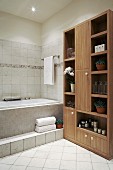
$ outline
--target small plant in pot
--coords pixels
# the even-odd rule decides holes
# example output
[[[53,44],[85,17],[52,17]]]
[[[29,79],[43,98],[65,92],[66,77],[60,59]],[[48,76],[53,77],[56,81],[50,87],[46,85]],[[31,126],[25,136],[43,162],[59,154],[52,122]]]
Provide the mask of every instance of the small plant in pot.
[[[63,128],[63,120],[61,119],[57,119],[56,122],[56,128],[61,129],[59,128]]]
[[[94,106],[96,107],[97,113],[104,114],[106,113],[106,109],[107,107],[106,102],[99,99],[100,100],[98,100],[94,102]]]
[[[106,63],[104,59],[98,59],[100,60],[96,61],[95,65],[96,64],[97,71],[98,70],[105,70],[106,68]]]

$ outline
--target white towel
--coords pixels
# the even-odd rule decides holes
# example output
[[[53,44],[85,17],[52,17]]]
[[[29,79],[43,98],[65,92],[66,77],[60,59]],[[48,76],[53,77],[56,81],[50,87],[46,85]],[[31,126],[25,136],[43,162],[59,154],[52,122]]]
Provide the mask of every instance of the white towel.
[[[51,117],[49,117],[36,119],[36,125],[39,126],[45,126],[55,124],[56,120],[57,119],[53,116]]]
[[[54,85],[54,65],[53,56],[48,57],[44,58],[44,84],[53,85]]]
[[[41,127],[37,126],[35,127],[35,131],[39,133],[44,132],[50,131],[51,130],[55,130],[56,129],[56,125],[54,123],[53,125],[43,126]]]

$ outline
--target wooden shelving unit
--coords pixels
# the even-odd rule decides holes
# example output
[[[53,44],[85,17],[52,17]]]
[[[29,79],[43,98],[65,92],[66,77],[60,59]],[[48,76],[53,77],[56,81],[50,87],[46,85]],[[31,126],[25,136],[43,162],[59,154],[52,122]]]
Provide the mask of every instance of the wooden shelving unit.
[[[85,148],[94,152],[108,159],[113,158],[113,137],[112,133],[113,125],[113,103],[112,105],[113,97],[113,77],[112,79],[113,71],[113,38],[113,22],[113,12],[110,9],[78,25],[71,29],[64,32],[64,69],[69,66],[74,68],[75,74],[75,93],[71,93],[69,85],[66,80],[64,75],[64,138],[65,138],[84,147]],[[89,127],[85,128],[84,127],[80,128],[79,125],[83,123],[80,122],[84,121],[88,123],[89,120],[96,122],[98,122],[98,129],[105,130],[106,134],[104,135],[94,132],[94,128]],[[105,113],[98,113],[94,104],[97,100],[101,100],[104,103],[106,103],[106,108]],[[97,66],[96,64],[98,60],[104,60],[106,67],[102,70],[97,70]],[[73,48],[75,52],[75,57],[67,57],[67,48]],[[102,45],[103,43],[105,47],[103,51],[95,52],[95,46]],[[76,104],[74,108],[69,105],[70,101]]]
[[[104,118],[107,118],[107,115],[105,114],[100,114],[96,112],[90,112],[84,111],[84,112],[81,110],[77,110],[78,113],[82,113],[83,112],[85,114],[91,115]]]
[[[109,72],[107,70],[104,70],[100,71],[92,71],[91,74],[107,74]]]
[[[64,92],[64,95],[75,95],[75,93],[69,92]]]
[[[95,56],[107,54],[107,50],[103,51],[95,53],[91,53],[91,56]]]
[[[107,95],[99,94],[91,94],[91,97],[103,98],[107,98]]]

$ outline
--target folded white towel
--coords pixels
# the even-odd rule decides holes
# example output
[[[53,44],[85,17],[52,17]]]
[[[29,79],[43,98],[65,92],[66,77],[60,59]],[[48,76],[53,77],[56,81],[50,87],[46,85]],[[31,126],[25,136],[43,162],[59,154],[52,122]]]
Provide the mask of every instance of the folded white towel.
[[[55,124],[56,120],[57,119],[53,116],[51,117],[49,117],[36,119],[36,125],[39,126],[45,126]]]
[[[35,131],[39,133],[44,132],[50,131],[51,130],[55,130],[56,129],[56,125],[54,123],[53,125],[43,126],[41,127],[37,126],[35,127]]]

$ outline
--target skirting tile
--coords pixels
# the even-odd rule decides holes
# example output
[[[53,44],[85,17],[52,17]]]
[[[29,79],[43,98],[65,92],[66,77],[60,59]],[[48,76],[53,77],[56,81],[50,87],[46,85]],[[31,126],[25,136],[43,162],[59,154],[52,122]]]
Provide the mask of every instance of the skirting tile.
[[[46,134],[46,143],[53,142],[55,141],[55,131],[47,133]]]
[[[45,134],[41,134],[41,135],[36,136],[36,146],[39,146],[45,144]]]
[[[35,143],[35,137],[31,137],[31,138],[24,139],[24,150],[30,149],[36,146]]]
[[[56,140],[64,139],[63,138],[63,128],[61,129],[59,129],[55,132],[56,136]]]
[[[0,157],[2,157],[10,155],[10,143],[2,145],[0,147]]]
[[[23,140],[19,140],[21,141],[12,142],[11,145],[11,154],[16,154],[14,153],[22,152],[24,150],[23,145]]]

